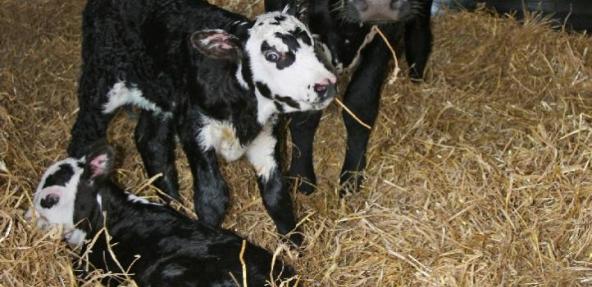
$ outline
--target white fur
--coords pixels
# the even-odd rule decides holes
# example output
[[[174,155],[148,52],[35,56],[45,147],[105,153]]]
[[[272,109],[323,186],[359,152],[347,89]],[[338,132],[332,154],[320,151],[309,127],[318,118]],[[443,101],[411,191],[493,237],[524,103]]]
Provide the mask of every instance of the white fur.
[[[277,167],[277,163],[273,157],[277,140],[272,134],[272,123],[268,123],[257,137],[250,144],[246,154],[249,161],[253,166],[258,176],[262,177],[264,181],[268,180],[271,173]]]
[[[271,118],[277,113],[277,108],[272,100],[264,97],[257,91],[256,93],[257,103],[257,120],[260,124],[265,125],[269,120]]]
[[[127,200],[134,203],[144,204],[155,205],[161,205],[161,204],[147,200],[146,198],[140,197],[128,192],[125,193],[128,195]]]
[[[292,16],[276,12],[272,12],[257,16],[255,23],[249,31],[249,38],[245,45],[245,52],[250,56],[251,70],[254,81],[266,84],[273,93],[284,97],[288,97],[299,103],[301,108],[297,109],[281,103],[285,112],[316,110],[326,107],[332,99],[328,99],[321,103],[314,89],[315,84],[329,79],[334,83],[337,77],[322,64],[315,54],[314,45],[314,39],[304,24]],[[310,46],[298,38],[300,47],[295,53],[295,62],[281,70],[277,68],[275,63],[267,61],[261,51],[261,45],[265,41],[280,52],[285,52],[289,50],[287,46],[282,40],[275,36],[275,33],[287,33],[296,29],[297,27],[306,32],[311,40]],[[279,25],[272,25],[276,17],[281,15],[287,18]],[[259,122],[264,126],[268,112],[258,118]],[[258,94],[258,100],[263,97]],[[277,112],[275,106],[271,109]]]
[[[110,113],[114,111],[118,108],[122,106],[130,104],[138,107],[145,110],[152,111],[157,114],[162,115],[167,118],[173,117],[172,116],[171,112],[163,112],[163,110],[154,103],[147,99],[142,96],[142,92],[138,89],[133,84],[131,88],[127,88],[125,81],[119,81],[113,85],[112,89],[107,93],[108,101],[103,107],[103,113],[106,114]]]
[[[77,188],[83,168],[78,165],[79,161],[77,159],[69,158],[55,163],[46,170],[36,190],[33,200],[33,207],[27,212],[26,216],[31,218],[34,213],[37,218],[37,226],[41,229],[48,230],[57,226],[63,227],[64,237],[71,245],[79,246],[84,241],[86,234],[81,230],[75,228],[75,222],[73,222],[75,197]],[[43,188],[48,176],[56,172],[61,164],[67,164],[71,166],[74,172],[73,176],[70,179],[64,186],[50,186]],[[41,200],[51,193],[59,195],[59,201],[53,206],[49,208],[43,208],[41,205]]]
[[[235,76],[238,82],[243,88],[248,89],[248,85],[244,78],[242,74],[242,64],[239,64]]]
[[[198,136],[199,143],[203,150],[208,150],[213,148],[216,152],[222,156],[228,161],[234,161],[241,157],[246,152],[246,147],[241,145],[236,135],[236,131],[233,125],[226,121],[219,121],[203,116],[202,121],[204,125]]]
[[[80,229],[74,228],[76,229],[71,230],[71,231],[64,234],[64,238],[71,246],[78,247],[82,246],[86,239],[87,233]]]
[[[277,165],[273,157],[274,150],[277,141],[272,134],[272,128],[275,122],[275,118],[271,118],[252,142],[245,146],[241,145],[237,137],[235,128],[231,123],[224,121],[219,121],[203,116],[202,119],[204,126],[201,130],[198,136],[200,147],[204,150],[208,150],[213,149],[227,161],[234,161],[246,154],[249,161],[254,167],[258,175],[261,176],[266,180]]]
[[[100,194],[97,194],[96,199],[98,206],[99,204],[99,209],[102,210],[102,198]]]

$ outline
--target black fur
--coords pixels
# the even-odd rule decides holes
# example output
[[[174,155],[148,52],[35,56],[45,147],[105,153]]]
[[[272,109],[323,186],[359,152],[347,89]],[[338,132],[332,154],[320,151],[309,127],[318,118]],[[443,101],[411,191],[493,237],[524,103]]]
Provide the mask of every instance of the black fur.
[[[175,135],[179,136],[184,151],[188,158],[193,176],[195,207],[201,221],[216,226],[221,223],[229,202],[227,186],[218,168],[217,158],[213,150],[204,150],[200,147],[197,136],[203,126],[202,116],[217,120],[229,121],[234,127],[241,145],[249,144],[261,131],[263,126],[257,121],[257,105],[254,87],[249,69],[242,69],[242,75],[249,87],[242,87],[236,79],[238,61],[228,60],[242,56],[241,62],[244,67],[250,66],[250,59],[241,53],[206,55],[197,52],[191,38],[193,32],[208,29],[222,29],[232,34],[232,45],[242,46],[248,36],[247,29],[254,24],[246,18],[199,0],[137,0],[117,1],[89,0],[83,14],[82,73],[79,84],[79,113],[71,133],[72,137],[68,150],[70,156],[79,157],[85,154],[91,143],[106,137],[106,129],[114,113],[103,114],[103,107],[108,101],[107,94],[116,82],[125,81],[127,89],[136,88],[142,92],[142,96],[154,104],[157,110],[142,110],[135,132],[135,140],[149,177],[162,173],[153,184],[172,198],[179,198],[178,176],[175,165]],[[265,205],[268,209],[281,210],[282,214],[276,216],[277,212],[270,213],[284,234],[296,227],[292,208],[284,201],[275,201]],[[283,198],[290,198],[287,188],[283,188],[281,174],[279,170],[268,180],[278,183],[263,185],[268,189],[261,192]],[[302,239],[300,235],[292,235],[291,240],[299,245]]]
[[[317,34],[328,47],[333,57],[332,65],[340,63],[346,68],[353,61],[357,52],[370,29],[372,23],[361,23],[355,20],[356,15],[346,15],[352,8],[350,0],[265,0],[265,6],[268,11],[283,9],[285,5],[295,6],[304,4],[308,7],[307,16],[312,33]],[[345,105],[364,122],[372,126],[377,118],[381,87],[389,71],[388,64],[391,60],[391,55],[382,39],[377,36],[361,51],[359,64],[353,73],[343,99]],[[430,11],[432,0],[408,0],[414,8],[411,13],[398,22],[379,22],[379,27],[387,36],[394,47],[400,50],[397,44],[404,40],[404,51],[410,68],[409,73],[413,81],[421,81],[425,67],[431,51],[432,39],[430,19]],[[313,192],[316,179],[313,166],[312,145],[315,131],[321,116],[321,112],[293,114],[290,127],[294,146],[290,170],[290,176],[302,179],[299,190],[307,194]],[[371,130],[364,127],[351,117],[349,113],[344,112],[343,116],[347,132],[346,156],[341,173],[341,196],[350,191],[357,191],[362,180],[361,174],[366,164],[365,154]]]
[[[235,282],[242,282],[243,274],[240,259],[240,253],[244,239],[229,231],[214,228],[199,221],[195,221],[181,214],[168,206],[158,205],[133,199],[109,178],[110,169],[104,170],[104,175],[90,175],[88,166],[94,157],[106,155],[112,160],[112,153],[108,147],[99,147],[87,156],[87,167],[83,173],[77,187],[74,214],[74,222],[79,222],[78,227],[87,233],[87,239],[97,238],[94,244],[86,243],[82,249],[82,255],[88,252],[88,260],[93,268],[121,274],[120,266],[129,272],[139,286],[237,286]],[[272,281],[269,274],[273,274],[273,280],[285,279],[294,275],[293,269],[278,259],[272,269],[272,254],[253,244],[245,242],[246,246],[243,258],[247,268],[247,286],[265,286],[267,281]],[[117,286],[120,282],[115,276],[103,281],[107,286]],[[77,266],[77,272],[84,276],[86,263],[83,259]],[[110,242],[105,235],[104,227],[111,238]],[[116,258],[116,262],[108,248],[108,243]]]
[[[60,165],[58,170],[54,173],[52,175],[48,176],[43,187],[44,188],[50,186],[56,185],[61,186],[65,186],[65,185],[69,179],[70,179],[74,172],[71,166],[66,164],[62,164],[64,165]]]

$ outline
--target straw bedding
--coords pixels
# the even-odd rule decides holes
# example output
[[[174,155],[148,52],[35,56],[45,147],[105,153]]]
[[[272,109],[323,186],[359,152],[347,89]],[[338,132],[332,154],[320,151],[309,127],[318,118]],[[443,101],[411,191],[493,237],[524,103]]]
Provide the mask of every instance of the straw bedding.
[[[326,112],[316,140],[316,164],[320,189],[312,196],[293,195],[306,239],[301,258],[282,251],[281,255],[298,269],[304,286],[584,286],[592,283],[592,125],[592,38],[552,31],[542,18],[529,17],[523,25],[482,12],[451,14],[434,19],[435,45],[425,83],[416,85],[403,76],[383,89],[382,110],[369,147],[367,177],[363,191],[339,201],[336,183],[344,151],[344,131],[339,108],[332,106]],[[0,0],[0,203],[0,286],[71,286],[75,284],[69,258],[70,252],[55,234],[42,234],[23,219],[23,211],[29,207],[32,193],[45,167],[64,156],[70,129],[77,112],[76,88],[80,58],[80,24],[83,1]],[[245,162],[222,166],[232,190],[232,207],[223,225],[273,251],[280,245],[274,228],[261,203],[252,171]],[[122,112],[112,124],[109,137],[123,156],[118,174],[119,181],[138,195],[155,196],[132,141],[135,116]],[[262,11],[262,1],[216,1],[221,5],[250,15]],[[184,201],[180,209],[191,212],[190,174],[185,159],[179,162]],[[95,286],[100,274],[94,274],[84,286]]]

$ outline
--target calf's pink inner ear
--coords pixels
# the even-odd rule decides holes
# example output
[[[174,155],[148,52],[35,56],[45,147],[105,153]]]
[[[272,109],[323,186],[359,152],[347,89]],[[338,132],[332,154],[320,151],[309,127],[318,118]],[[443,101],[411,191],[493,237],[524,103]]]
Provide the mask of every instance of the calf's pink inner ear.
[[[234,35],[230,34],[223,30],[219,30],[202,30],[194,32],[191,37],[192,46],[201,53],[212,58],[227,59],[233,59],[236,55],[238,49],[240,49],[237,43],[238,39]]]
[[[108,162],[108,156],[104,154],[102,154],[92,159],[90,163],[91,173],[92,171],[92,177],[94,177],[105,174],[107,168]]]

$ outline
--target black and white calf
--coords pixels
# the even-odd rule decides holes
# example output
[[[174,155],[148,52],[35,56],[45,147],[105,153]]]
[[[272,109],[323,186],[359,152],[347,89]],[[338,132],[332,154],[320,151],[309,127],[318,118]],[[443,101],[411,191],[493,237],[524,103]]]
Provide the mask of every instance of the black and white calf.
[[[113,168],[113,151],[109,146],[95,146],[83,160],[69,158],[55,163],[46,170],[34,196],[34,204],[28,212],[28,218],[35,213],[39,227],[46,229],[57,225],[63,227],[65,238],[71,245],[82,247],[81,254],[88,254],[88,262],[93,268],[117,274],[129,273],[139,286],[237,286],[241,286],[245,274],[248,286],[266,286],[267,282],[279,282],[293,277],[293,270],[278,260],[273,263],[273,256],[265,250],[246,241],[230,231],[215,228],[193,220],[165,205],[155,204],[126,192],[110,179]],[[121,278],[113,277],[103,282],[111,286],[117,286]],[[240,253],[245,243],[243,258],[247,270],[243,275]],[[82,260],[80,275],[85,274],[86,261]]]
[[[373,126],[378,113],[381,87],[388,73],[391,56],[386,44],[371,29],[371,25],[378,25],[395,48],[399,50],[401,39],[404,43],[404,50],[410,69],[410,75],[413,80],[421,80],[432,46],[432,36],[430,24],[430,11],[432,0],[265,0],[266,10],[277,10],[287,4],[303,1],[308,7],[308,18],[311,31],[318,36],[325,45],[325,49],[338,71],[351,71],[351,78],[344,95],[344,104],[365,123]],[[295,148],[292,157],[290,173],[293,177],[302,179],[299,190],[307,194],[313,192],[316,181],[313,165],[313,138],[321,117],[321,112],[316,112],[293,114],[290,127]],[[345,160],[341,172],[341,195],[348,191],[357,191],[362,180],[361,174],[366,164],[365,155],[368,141],[371,131],[354,120],[350,114],[344,112],[343,116],[348,135]]]
[[[114,113],[121,106],[132,105],[142,109],[135,133],[135,140],[149,176],[163,174],[155,182],[156,186],[173,198],[178,197],[177,172],[175,168],[175,134],[179,138],[189,162],[194,179],[194,195],[195,207],[200,219],[216,227],[221,223],[229,201],[227,186],[218,168],[216,153],[228,160],[235,160],[245,155],[256,170],[264,204],[281,234],[289,233],[295,226],[291,200],[280,170],[281,163],[277,134],[279,114],[299,111],[318,110],[327,106],[334,97],[336,76],[323,63],[314,49],[314,40],[305,25],[292,15],[282,12],[267,13],[250,20],[199,0],[125,0],[117,1],[89,0],[83,14],[82,72],[79,88],[80,112],[72,130],[72,137],[68,152],[72,157],[81,157],[90,143],[105,137],[108,124]],[[297,243],[302,239],[296,233],[291,239]]]

